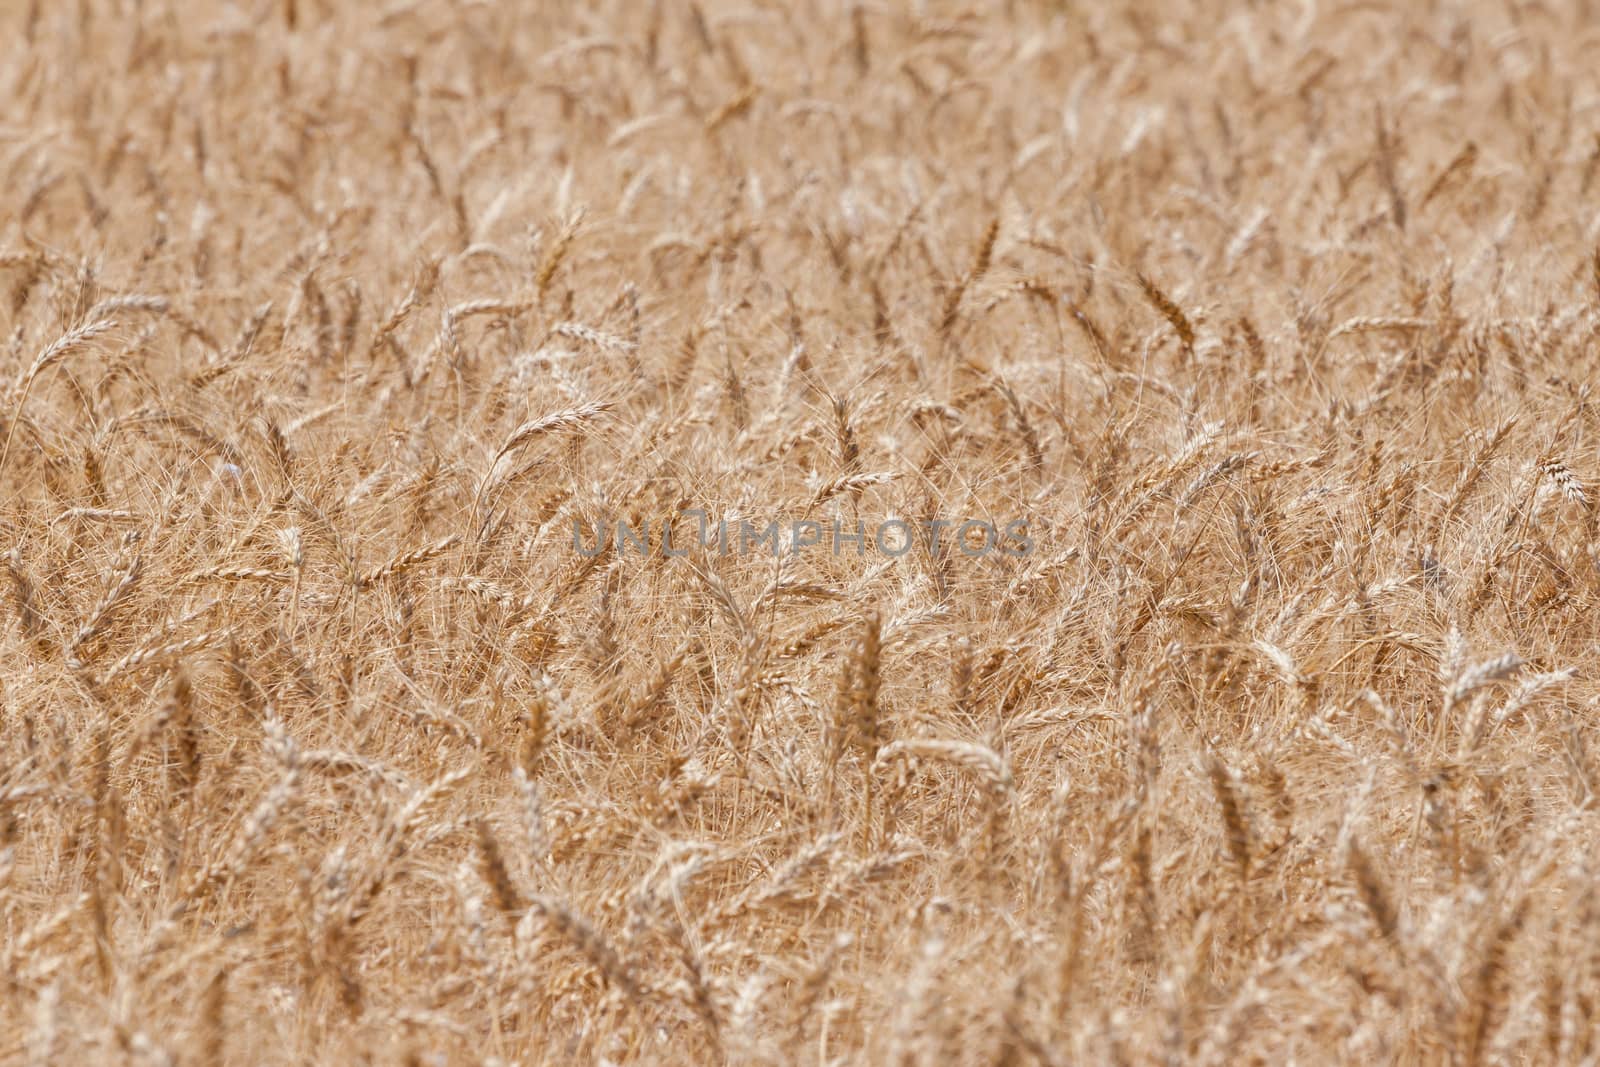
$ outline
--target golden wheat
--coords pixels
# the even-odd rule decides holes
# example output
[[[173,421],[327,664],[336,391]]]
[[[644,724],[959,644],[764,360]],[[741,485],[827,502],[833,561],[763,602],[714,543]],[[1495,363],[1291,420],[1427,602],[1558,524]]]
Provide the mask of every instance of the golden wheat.
[[[1592,15],[1582,3],[1129,4],[676,0],[544,5],[86,0],[0,9],[0,394],[0,867],[5,1063],[1593,1063],[1600,1054],[1595,628],[1600,582],[1594,371],[1600,368],[1600,80]]]

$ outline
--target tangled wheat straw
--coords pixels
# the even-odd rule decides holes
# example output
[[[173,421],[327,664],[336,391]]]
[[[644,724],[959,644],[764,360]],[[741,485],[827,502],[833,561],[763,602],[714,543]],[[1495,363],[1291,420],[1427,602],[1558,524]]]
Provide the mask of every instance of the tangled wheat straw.
[[[0,966],[0,1063],[1592,1063],[1600,1054],[1599,771],[1600,514],[1592,379],[1600,364],[1600,30],[1581,1],[1309,4],[655,0],[543,5],[319,0],[86,0],[0,9]],[[904,553],[778,535],[775,552],[575,550],[574,530],[685,528],[687,513],[789,529],[908,530]],[[971,553],[964,522],[987,524],[1027,550]]]

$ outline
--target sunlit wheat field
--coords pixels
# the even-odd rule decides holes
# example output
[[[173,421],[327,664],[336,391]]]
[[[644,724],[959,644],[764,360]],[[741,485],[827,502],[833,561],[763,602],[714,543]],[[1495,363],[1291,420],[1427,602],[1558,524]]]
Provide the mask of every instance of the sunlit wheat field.
[[[0,9],[0,1054],[3,1064],[1589,1064],[1600,1061],[1600,437],[1600,8],[1586,0],[1299,3],[601,0],[591,4],[317,0],[19,0]]]

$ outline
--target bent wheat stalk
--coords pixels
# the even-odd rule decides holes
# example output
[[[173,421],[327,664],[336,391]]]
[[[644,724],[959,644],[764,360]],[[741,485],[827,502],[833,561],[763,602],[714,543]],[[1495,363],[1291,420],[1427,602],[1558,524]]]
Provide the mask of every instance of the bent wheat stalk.
[[[13,403],[4,444],[0,449],[0,478],[4,475],[16,428],[33,385],[44,372],[73,352],[83,347],[95,338],[117,326],[115,319],[100,319],[67,332],[40,353],[15,389],[16,398]]]
[[[526,421],[514,430],[494,455],[474,495],[469,528],[476,533],[483,502],[490,492],[499,485],[501,480],[496,477],[501,460],[514,451],[544,435],[562,432],[584,426],[608,412],[614,405],[608,401],[595,401]]]

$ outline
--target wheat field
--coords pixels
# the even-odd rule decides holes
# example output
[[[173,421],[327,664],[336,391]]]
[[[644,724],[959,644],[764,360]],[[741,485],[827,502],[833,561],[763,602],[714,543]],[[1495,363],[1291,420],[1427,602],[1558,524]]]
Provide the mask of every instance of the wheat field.
[[[46,1064],[1111,1064],[1600,1063],[1600,768],[1598,408],[1587,399],[1600,358],[1600,15],[1588,0],[1300,3],[604,0],[591,4],[298,0],[34,0],[0,9],[0,925],[0,1062]]]

